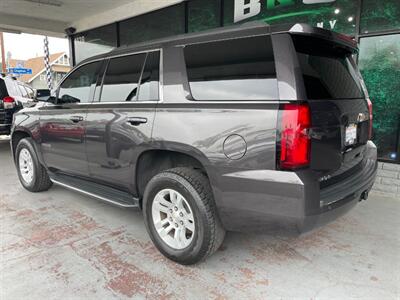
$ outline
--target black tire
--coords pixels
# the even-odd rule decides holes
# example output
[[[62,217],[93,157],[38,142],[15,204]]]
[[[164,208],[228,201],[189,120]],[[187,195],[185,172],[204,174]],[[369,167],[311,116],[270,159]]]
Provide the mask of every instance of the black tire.
[[[17,169],[19,179],[24,188],[32,192],[40,192],[48,190],[52,185],[52,183],[49,177],[45,168],[41,165],[39,161],[35,150],[31,138],[25,138],[20,140],[17,146],[15,154],[15,162]],[[26,182],[22,177],[19,165],[19,155],[23,149],[26,149],[30,154],[32,158],[33,164],[33,178],[31,182]]]
[[[223,241],[225,236],[225,231],[218,216],[209,181],[207,177],[199,171],[194,169],[181,167],[168,170],[162,172],[153,177],[147,185],[144,193],[143,204],[143,210],[144,218],[147,230],[153,242],[160,252],[168,258],[183,265],[189,265],[194,264],[204,259],[212,254],[219,248]],[[152,204],[157,193],[164,189],[173,189],[179,192],[187,201],[193,213],[195,226],[196,229],[192,241],[186,248],[179,250],[172,248],[165,243],[159,235],[154,225],[152,213]]]

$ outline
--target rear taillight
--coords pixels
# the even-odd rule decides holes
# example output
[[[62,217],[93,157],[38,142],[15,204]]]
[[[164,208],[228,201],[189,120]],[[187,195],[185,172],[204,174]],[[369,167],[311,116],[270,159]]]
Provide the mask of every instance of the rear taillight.
[[[280,148],[280,156],[279,165],[281,169],[287,169],[292,170],[308,166],[310,162],[310,156],[311,142],[308,134],[308,130],[311,126],[311,118],[310,109],[307,104],[285,104],[282,106],[281,115]]]
[[[373,106],[371,101],[368,97],[367,99],[369,114],[369,139],[372,139],[373,129]]]
[[[15,99],[12,97],[11,97],[8,96],[3,98],[3,103],[4,109],[11,109],[15,107]]]

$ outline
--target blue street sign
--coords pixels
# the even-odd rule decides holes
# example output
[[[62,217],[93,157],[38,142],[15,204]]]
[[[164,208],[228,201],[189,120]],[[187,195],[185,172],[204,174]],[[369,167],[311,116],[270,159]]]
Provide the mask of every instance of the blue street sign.
[[[8,71],[8,73],[13,74],[22,74],[20,75],[32,74],[32,69],[22,68],[9,68]]]

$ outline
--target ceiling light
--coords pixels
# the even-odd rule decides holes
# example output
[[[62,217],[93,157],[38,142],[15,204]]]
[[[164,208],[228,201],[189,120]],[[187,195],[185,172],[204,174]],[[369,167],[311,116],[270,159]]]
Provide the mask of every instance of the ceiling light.
[[[23,1],[29,2],[36,3],[40,5],[43,5],[54,6],[60,7],[64,4],[61,1],[57,0],[25,0]]]
[[[339,14],[340,12],[340,8],[339,10],[338,8],[334,10],[335,15],[336,14]]]
[[[348,19],[348,22],[352,22],[354,19],[351,15]]]

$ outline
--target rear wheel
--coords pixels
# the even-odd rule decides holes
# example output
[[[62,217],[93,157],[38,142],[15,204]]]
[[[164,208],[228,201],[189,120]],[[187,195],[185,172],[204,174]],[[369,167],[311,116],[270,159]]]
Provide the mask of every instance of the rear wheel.
[[[146,188],[143,201],[143,210],[146,226],[151,238],[158,249],[168,258],[182,264],[194,264],[215,252],[223,242],[225,232],[219,219],[216,209],[210,185],[206,176],[197,170],[186,168],[175,168],[160,173],[151,179]]]
[[[15,155],[17,170],[20,181],[23,186],[28,190],[32,192],[39,192],[48,190],[52,185],[52,183],[48,175],[46,170],[40,163],[38,159],[34,148],[32,142],[31,138],[25,138],[18,142]]]

